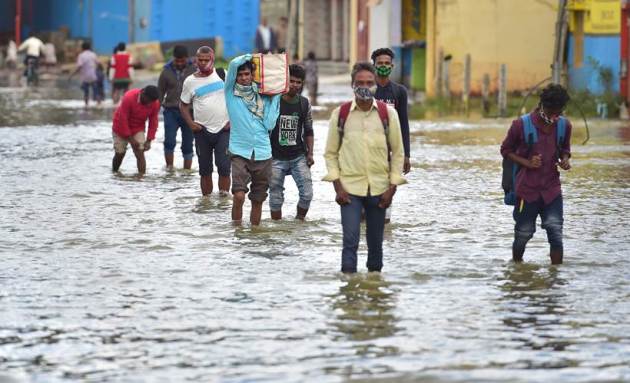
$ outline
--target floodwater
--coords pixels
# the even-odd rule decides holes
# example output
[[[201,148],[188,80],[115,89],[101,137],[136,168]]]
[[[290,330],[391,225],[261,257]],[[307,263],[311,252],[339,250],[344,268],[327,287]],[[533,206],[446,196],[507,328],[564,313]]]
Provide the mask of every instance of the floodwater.
[[[0,99],[0,382],[63,382],[84,381],[161,382],[184,381],[217,382],[543,382],[630,381],[630,214],[630,126],[619,123],[594,122],[590,144],[581,147],[582,126],[577,124],[572,171],[563,174],[565,198],[565,265],[550,267],[545,234],[539,229],[529,246],[524,265],[510,263],[512,224],[510,209],[502,204],[498,145],[509,121],[488,120],[475,123],[422,121],[412,123],[413,171],[395,198],[392,224],[386,229],[384,271],[380,276],[366,274],[364,241],[360,249],[360,274],[350,277],[340,275],[340,220],[331,185],[320,181],[325,170],[322,154],[327,128],[326,121],[316,121],[315,198],[307,222],[270,222],[267,206],[259,229],[231,227],[229,218],[230,202],[217,196],[200,198],[197,173],[178,170],[169,173],[163,168],[162,130],[147,157],[148,175],[137,179],[131,152],[118,176],[111,173],[110,108],[83,110],[81,102],[60,91],[1,88]],[[294,184],[288,180],[285,214],[291,216],[297,199]]]

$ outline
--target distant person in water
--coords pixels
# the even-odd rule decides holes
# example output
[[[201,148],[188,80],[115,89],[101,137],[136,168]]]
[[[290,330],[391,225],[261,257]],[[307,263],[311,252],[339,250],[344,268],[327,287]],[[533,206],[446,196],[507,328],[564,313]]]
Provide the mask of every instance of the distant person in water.
[[[181,45],[176,45],[173,49],[173,57],[164,67],[158,79],[158,89],[160,92],[160,101],[163,107],[164,127],[164,156],[167,169],[173,169],[174,165],[174,153],[177,142],[177,136],[178,130],[181,131],[181,150],[183,158],[183,165],[184,169],[191,169],[194,154],[193,149],[193,144],[194,138],[193,133],[186,122],[179,109],[180,98],[184,81],[187,77],[197,70],[188,56],[188,51],[186,47]]]
[[[112,168],[114,172],[118,171],[121,165],[127,149],[127,145],[131,144],[132,149],[136,158],[138,173],[142,176],[146,171],[146,163],[144,153],[151,148],[151,143],[155,137],[158,126],[158,113],[160,108],[159,97],[159,92],[156,86],[148,86],[142,89],[133,89],[127,92],[123,97],[121,103],[116,110],[114,114],[112,130],[114,148],[115,152],[112,163]],[[145,124],[148,119],[148,131],[145,138]]]
[[[516,197],[514,204],[513,217],[515,221],[512,254],[513,262],[522,262],[526,246],[536,230],[537,216],[541,217],[542,228],[546,230],[550,249],[551,264],[561,264],[563,260],[563,199],[558,168],[565,170],[570,170],[571,145],[570,147],[572,126],[562,114],[570,98],[566,90],[561,85],[550,84],[541,92],[539,105],[534,111],[512,122],[511,126],[501,146],[501,153],[503,157],[518,165],[520,169],[516,174],[515,181],[513,186]],[[557,133],[562,132],[561,125],[564,126],[564,135]]]
[[[82,47],[83,51],[78,57],[76,70],[72,73],[70,77],[77,73],[79,73],[81,84],[81,88],[84,94],[84,102],[86,108],[89,104],[90,89],[92,93],[93,100],[99,104],[102,100],[99,98],[97,86],[97,67],[99,64],[97,55],[91,50],[91,44],[88,42],[83,42]]]
[[[112,95],[113,103],[117,104],[122,94],[123,96],[130,86],[132,81],[133,68],[132,57],[126,50],[126,45],[124,42],[120,42],[117,47],[110,61],[111,70],[110,74],[112,82]]]
[[[318,90],[318,67],[316,58],[315,53],[312,51],[308,53],[306,60],[304,60],[302,64],[305,69],[305,84],[308,90],[311,105],[317,106],[318,104],[317,98]]]

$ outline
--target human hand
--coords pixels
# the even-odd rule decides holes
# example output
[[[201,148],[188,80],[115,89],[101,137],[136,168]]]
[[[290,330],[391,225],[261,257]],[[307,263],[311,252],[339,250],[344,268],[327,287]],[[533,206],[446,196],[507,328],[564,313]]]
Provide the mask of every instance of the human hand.
[[[230,121],[228,121],[223,128],[224,131],[229,131],[231,129],[231,125]]]
[[[386,209],[387,208],[391,205],[395,191],[395,186],[392,186],[385,192],[381,195],[380,200],[378,206],[380,208]]]
[[[411,170],[410,158],[409,157],[405,157],[404,159],[403,172],[404,174],[408,174]]]
[[[536,169],[541,167],[542,165],[542,155],[540,154],[535,154],[528,162],[528,166],[526,166],[530,169]]]
[[[564,170],[568,170],[572,168],[571,167],[569,157],[563,157],[560,161],[558,165]]]
[[[195,122],[193,122],[193,123],[190,127],[194,134],[195,133],[200,132],[202,130],[202,126],[199,124]]]
[[[147,140],[144,145],[144,151],[146,151],[150,150],[151,146],[151,140]]]
[[[314,159],[312,154],[308,154],[306,158],[307,165],[310,167],[314,164]]]

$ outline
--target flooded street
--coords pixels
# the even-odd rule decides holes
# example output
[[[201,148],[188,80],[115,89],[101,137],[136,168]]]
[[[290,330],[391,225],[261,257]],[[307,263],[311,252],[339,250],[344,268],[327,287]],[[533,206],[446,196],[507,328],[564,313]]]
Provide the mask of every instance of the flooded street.
[[[306,222],[271,222],[266,202],[260,229],[230,226],[230,201],[214,194],[208,200],[200,197],[196,158],[193,172],[164,170],[162,122],[155,143],[147,154],[147,177],[137,179],[132,152],[127,153],[120,176],[112,174],[111,108],[83,110],[81,99],[53,89],[0,88],[0,266],[0,382],[140,381],[265,382],[543,382],[630,381],[630,124],[593,122],[590,142],[582,147],[584,128],[577,120],[573,142],[573,169],[563,174],[565,207],[565,265],[550,267],[545,233],[539,226],[521,265],[511,263],[512,211],[502,201],[499,146],[510,121],[487,120],[477,123],[417,121],[412,123],[412,172],[395,197],[392,222],[385,232],[383,275],[366,275],[366,241],[361,242],[358,276],[340,276],[341,224],[331,184],[320,181],[325,173],[323,154],[328,121],[315,121],[314,200]],[[298,189],[288,180],[284,216],[293,216]],[[181,153],[176,148],[176,164],[181,167]]]

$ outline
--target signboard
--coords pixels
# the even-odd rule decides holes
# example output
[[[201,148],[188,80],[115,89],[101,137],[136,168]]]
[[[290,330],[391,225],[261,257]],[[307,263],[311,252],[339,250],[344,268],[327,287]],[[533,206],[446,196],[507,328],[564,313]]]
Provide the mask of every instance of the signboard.
[[[568,8],[572,15],[570,19],[570,29],[573,33],[576,29],[576,23],[583,19],[583,32],[587,34],[620,34],[621,12],[621,4],[619,0],[570,0],[568,4]],[[576,12],[584,12],[584,18],[576,17]]]

